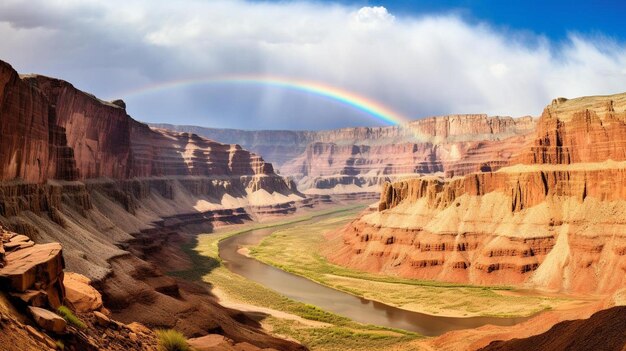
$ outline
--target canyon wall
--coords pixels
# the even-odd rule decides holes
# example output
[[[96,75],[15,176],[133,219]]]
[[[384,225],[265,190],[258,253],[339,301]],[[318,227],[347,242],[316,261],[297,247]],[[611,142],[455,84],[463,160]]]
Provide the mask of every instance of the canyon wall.
[[[154,129],[134,120],[126,113],[123,101],[106,102],[79,90],[63,80],[36,75],[20,76],[8,63],[0,62],[0,225],[36,243],[62,243],[65,268],[89,277],[102,293],[105,306],[113,312],[113,316],[125,322],[139,321],[155,328],[177,328],[189,336],[198,336],[214,331],[239,341],[247,341],[263,347],[298,349],[300,345],[271,337],[254,327],[255,323],[233,311],[222,308],[204,287],[179,286],[177,281],[164,275],[159,264],[146,261],[150,255],[158,255],[167,245],[176,228],[203,223],[204,232],[221,223],[239,223],[259,215],[270,216],[293,211],[296,206],[308,205],[293,183],[275,173],[271,164],[237,145],[218,143],[193,134]],[[138,235],[148,244],[141,250],[134,249]],[[145,234],[155,231],[162,234],[151,237]]]
[[[544,110],[535,132],[523,148],[510,159],[508,166],[452,178],[429,176],[385,184],[377,210],[364,215],[333,235],[327,254],[333,262],[360,269],[417,278],[490,285],[518,285],[560,291],[595,293],[611,292],[626,285],[626,162],[625,153],[626,123],[626,93],[612,96],[590,97],[569,100],[557,99]]]
[[[106,102],[77,89],[67,82],[58,79],[35,75],[19,76],[8,63],[0,62],[0,163],[0,223],[17,232],[32,235],[40,234],[65,245],[68,266],[94,279],[103,278],[109,270],[107,260],[117,254],[118,249],[102,250],[97,259],[83,259],[81,254],[74,254],[74,245],[62,233],[75,228],[67,223],[73,222],[89,232],[98,231],[99,225],[86,226],[83,219],[107,222],[106,226],[119,227],[112,223],[120,216],[97,208],[99,196],[111,201],[107,208],[119,207],[135,218],[129,221],[135,227],[115,228],[120,234],[116,240],[105,240],[108,246],[132,236],[128,235],[165,216],[203,212],[226,208],[290,204],[303,199],[292,183],[275,174],[272,165],[237,145],[218,143],[193,134],[153,129],[128,117],[123,101]],[[51,235],[48,226],[37,222],[43,218],[62,226],[59,235]],[[68,211],[76,211],[80,216],[78,222]],[[90,217],[91,211],[100,212],[97,219]]]
[[[386,181],[405,178],[421,174],[444,173],[448,176],[461,175],[480,170],[485,171],[494,170],[506,164],[528,140],[535,125],[534,118],[489,117],[485,115],[451,115],[417,120],[400,126],[348,128],[324,131],[259,131],[223,130],[189,126],[154,125],[181,131],[192,131],[221,141],[236,142],[262,154],[270,161],[278,165],[281,173],[297,180],[299,189],[311,194],[369,191],[377,192],[380,185]]]

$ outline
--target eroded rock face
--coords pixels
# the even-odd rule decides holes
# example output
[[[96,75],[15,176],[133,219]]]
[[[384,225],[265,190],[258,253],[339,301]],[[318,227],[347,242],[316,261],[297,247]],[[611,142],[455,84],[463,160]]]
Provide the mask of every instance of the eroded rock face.
[[[0,165],[0,180],[20,178],[26,181],[37,182],[44,180],[48,176],[49,162],[49,107],[46,97],[37,89],[23,82],[13,68],[5,62],[0,61]]]
[[[613,291],[626,285],[624,271],[626,267],[626,163],[621,155],[625,150],[619,133],[626,120],[624,94],[614,96],[576,99],[550,105],[545,111],[533,140],[512,162],[526,162],[502,168],[494,172],[481,172],[453,178],[425,177],[386,184],[382,190],[378,211],[364,215],[336,234],[327,252],[333,262],[369,271],[391,273],[409,277],[481,284],[510,284],[564,291],[604,293]],[[582,145],[585,139],[594,140],[599,144]]]
[[[528,136],[532,133],[535,123],[533,118],[490,117],[483,115],[452,115],[422,119],[401,126],[364,128],[352,128],[315,132],[283,131],[262,131],[254,132],[210,129],[190,126],[157,125],[182,131],[191,131],[222,141],[242,143],[245,147],[260,153],[280,167],[280,173],[298,178],[301,191],[309,189],[309,193],[323,193],[325,189],[335,189],[339,192],[373,191],[381,183],[421,174],[445,173],[449,176],[462,175],[477,171],[491,171],[506,165],[522,145],[529,142]]]
[[[62,303],[65,295],[62,283],[64,262],[60,243],[53,243],[36,245],[28,237],[9,232],[2,232],[2,244],[6,252],[4,258],[4,265],[0,270],[0,281],[10,292],[19,297],[27,303],[35,305],[46,305],[55,308],[59,307]]]
[[[49,178],[73,180],[70,169],[64,162],[63,157],[73,158],[81,179],[104,177],[121,178],[126,178],[129,172],[130,140],[130,128],[131,120],[123,108],[111,103],[107,103],[77,89],[65,81],[38,75],[24,77],[24,81],[42,92],[48,99],[51,120],[51,124],[64,129],[67,145],[73,152],[61,151],[57,153],[57,160],[59,169],[54,175],[50,173]]]
[[[158,243],[166,243],[178,223],[207,223],[208,227],[220,220],[238,222],[251,218],[248,209],[269,207],[268,211],[285,211],[294,208],[294,202],[302,200],[293,183],[275,174],[271,165],[237,145],[220,144],[192,134],[153,130],[129,117],[121,101],[106,102],[74,88],[69,82],[35,75],[21,77],[7,64],[0,62],[0,207],[0,224],[27,237],[17,236],[0,251],[0,276],[5,276],[6,286],[15,285],[11,294],[30,305],[55,309],[64,298],[62,266],[66,260],[69,269],[83,274],[93,280],[100,291],[113,290],[135,305],[140,313],[128,314],[128,321],[145,321],[157,325],[176,327],[192,335],[201,335],[209,330],[222,330],[238,342],[249,341],[266,347],[277,345],[282,349],[298,349],[299,345],[269,336],[259,329],[237,322],[234,315],[214,302],[208,293],[198,297],[179,288],[176,282],[151,266],[151,276],[134,275],[134,270],[146,262],[133,254],[146,255],[135,250],[128,251],[135,234],[150,230],[165,220],[175,222]],[[108,349],[135,349],[142,341],[137,332],[119,331],[100,340],[85,340],[78,349],[97,349],[96,344]],[[161,249],[147,235],[138,239],[146,241],[145,252]],[[92,309],[100,303],[89,296],[85,309]],[[35,245],[34,242],[59,242],[63,245],[64,261],[58,244]],[[111,262],[126,260],[136,264],[129,266],[113,266]],[[80,318],[94,319],[93,313],[85,313]],[[115,287],[120,276],[124,277],[123,284]],[[76,291],[85,296],[84,285]],[[81,306],[83,298],[71,299]],[[137,339],[137,343],[128,343],[128,338]],[[19,265],[14,255],[22,255]],[[113,300],[111,293],[102,299]],[[145,277],[148,283],[140,282]]]
[[[159,124],[151,124],[151,126],[182,132],[194,133],[221,142],[239,144],[245,148],[261,154],[266,159],[282,169],[283,165],[302,155],[310,144],[318,143],[325,144],[335,144],[341,146],[358,146],[377,145],[397,143],[436,143],[446,140],[454,141],[497,140],[520,134],[525,134],[533,129],[534,125],[533,119],[529,117],[518,119],[513,119],[509,117],[488,117],[484,115],[451,115],[447,116],[427,118],[412,122],[402,127],[367,127],[347,128],[323,131],[292,131],[274,130],[252,131],[229,129],[222,129],[183,125]]]
[[[243,149],[238,145],[217,143],[194,134],[173,132],[161,129],[151,129],[144,124],[134,123],[132,130],[133,169],[132,176],[138,177],[161,176],[205,176],[209,175],[214,177],[236,175],[273,175],[274,171],[271,164],[264,162],[262,158]]]
[[[234,144],[221,144],[193,134],[151,129],[144,124],[135,121],[126,114],[125,105],[119,101],[108,103],[77,89],[65,81],[38,75],[20,76],[6,63],[0,62],[0,162],[0,181],[20,181],[26,183],[43,183],[51,179],[72,181],[106,177],[119,180],[140,177],[186,176],[204,176],[222,179],[231,176],[275,176],[272,165],[263,161],[261,157],[251,153]],[[279,185],[282,191],[292,192],[288,183],[278,178],[271,182],[258,181],[256,187]],[[16,211],[4,209],[5,214]],[[275,189],[264,188],[271,192]]]
[[[526,150],[513,163],[566,164],[586,162],[600,162],[608,159],[616,161],[626,160],[626,93],[608,96],[595,96],[564,100],[555,99],[550,105],[545,108],[537,127],[537,131],[531,147]]]

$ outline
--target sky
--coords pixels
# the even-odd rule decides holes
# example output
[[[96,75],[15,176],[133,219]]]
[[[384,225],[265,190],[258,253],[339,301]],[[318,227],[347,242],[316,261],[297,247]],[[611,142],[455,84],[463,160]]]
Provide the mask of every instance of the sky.
[[[268,79],[305,81],[345,91],[386,108],[406,120],[446,114],[469,113],[518,116],[539,114],[553,98],[626,92],[626,3],[619,1],[434,1],[334,1],[152,0],[99,1],[89,0],[1,0],[0,5],[0,58],[22,73],[38,73],[65,79],[79,88],[107,100],[121,98],[126,101],[128,114],[141,121],[246,129],[325,129],[345,127],[389,125],[390,121],[333,98],[298,89],[266,83]],[[240,83],[222,81],[229,76],[261,77],[265,82]],[[171,84],[192,81],[196,84]]]

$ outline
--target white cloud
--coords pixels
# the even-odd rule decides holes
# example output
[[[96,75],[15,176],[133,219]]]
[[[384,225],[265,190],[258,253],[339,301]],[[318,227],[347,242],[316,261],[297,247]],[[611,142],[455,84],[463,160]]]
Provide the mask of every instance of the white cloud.
[[[498,78],[504,77],[507,73],[509,69],[507,65],[503,63],[497,63],[490,66],[490,70],[493,75]]]
[[[553,97],[614,93],[625,91],[626,45],[608,39],[571,34],[563,43],[555,43],[544,37],[503,32],[484,24],[471,24],[454,15],[395,16],[382,7],[354,7],[313,2],[249,2],[241,0],[184,1],[144,0],[109,1],[7,0],[0,3],[0,58],[8,61],[22,72],[39,72],[64,78],[102,97],[113,97],[133,88],[166,80],[237,73],[256,73],[314,80],[344,88],[375,99],[412,118],[449,113],[481,113],[511,115],[538,114]],[[184,89],[129,99],[129,109],[137,119],[247,128],[325,128],[376,123],[363,115],[326,100],[269,87],[261,88],[204,87]]]
[[[371,28],[377,28],[384,25],[387,25],[394,22],[395,17],[389,13],[385,7],[379,6],[377,7],[363,7],[354,13],[353,18],[353,25],[358,26],[363,26]]]

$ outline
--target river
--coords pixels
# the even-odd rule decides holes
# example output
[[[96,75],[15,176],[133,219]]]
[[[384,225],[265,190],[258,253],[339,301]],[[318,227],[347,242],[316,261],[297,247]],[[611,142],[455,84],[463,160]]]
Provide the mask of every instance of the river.
[[[464,318],[436,316],[405,310],[359,297],[322,285],[310,280],[284,271],[240,254],[238,250],[244,246],[250,246],[259,244],[261,240],[275,231],[316,221],[336,215],[332,214],[314,218],[308,221],[261,229],[252,230],[226,239],[219,243],[219,254],[227,268],[233,272],[274,290],[294,300],[317,306],[330,312],[350,318],[358,322],[413,331],[428,336],[436,336],[452,330],[474,328],[488,324],[503,326],[515,325],[529,318],[471,317]]]

